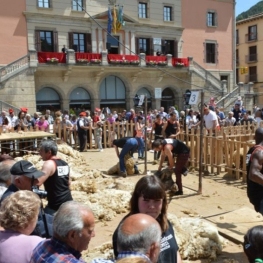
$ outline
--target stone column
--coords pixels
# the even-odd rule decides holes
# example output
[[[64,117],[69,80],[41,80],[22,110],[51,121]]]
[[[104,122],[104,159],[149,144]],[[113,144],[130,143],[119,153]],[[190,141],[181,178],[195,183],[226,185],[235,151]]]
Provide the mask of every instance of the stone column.
[[[193,71],[193,66],[194,68],[193,61],[193,57],[188,57],[189,65],[189,71]]]
[[[92,44],[92,53],[96,53],[98,52],[97,49],[97,44],[96,37],[97,39],[96,33],[96,29],[92,27],[92,33],[91,31],[92,36],[91,37],[92,41],[91,46]]]
[[[90,103],[91,112],[92,110],[93,112],[95,108],[100,108],[100,99],[94,99],[92,100],[91,98]]]
[[[62,99],[61,105],[61,109],[64,110],[69,110],[70,108],[70,104],[69,106],[70,100],[68,99]]]
[[[131,47],[130,48],[133,53],[136,53],[135,42],[135,33],[133,32],[130,33],[131,37],[131,42],[130,40],[131,44]]]
[[[29,50],[29,64],[30,68],[36,68],[38,65],[38,59],[36,50],[32,49],[33,50]]]
[[[107,55],[108,55],[107,51],[102,51],[101,54],[102,62],[101,60],[101,65],[106,66],[104,65],[108,65],[108,60]]]
[[[127,31],[125,31],[125,46],[128,47],[124,49],[124,53],[122,54],[130,54],[129,49],[130,49],[130,45],[129,32]]]
[[[172,63],[172,55],[170,54],[168,54],[166,55],[167,59],[167,65],[168,67],[172,67],[173,66]]]
[[[68,49],[67,52],[66,56],[66,60],[68,65],[76,64],[76,62],[75,51],[72,49]]]
[[[140,58],[140,66],[144,66],[145,68],[146,64],[146,57],[145,53],[141,53],[139,54]]]

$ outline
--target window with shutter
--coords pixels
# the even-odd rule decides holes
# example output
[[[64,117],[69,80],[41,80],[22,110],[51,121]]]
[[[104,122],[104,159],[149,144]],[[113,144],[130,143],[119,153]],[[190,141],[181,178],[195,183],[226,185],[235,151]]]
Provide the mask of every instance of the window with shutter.
[[[209,10],[207,13],[207,26],[209,27],[213,27],[217,26],[217,13],[215,11]]]
[[[37,52],[40,52],[41,50],[41,46],[40,31],[39,30],[35,30],[35,48]]]
[[[86,35],[86,49],[87,47],[86,52],[91,53],[92,53],[92,44],[91,35],[92,34],[88,33]]]
[[[54,52],[54,38],[53,31],[45,31],[39,30],[40,46],[40,50],[38,51],[47,52]]]

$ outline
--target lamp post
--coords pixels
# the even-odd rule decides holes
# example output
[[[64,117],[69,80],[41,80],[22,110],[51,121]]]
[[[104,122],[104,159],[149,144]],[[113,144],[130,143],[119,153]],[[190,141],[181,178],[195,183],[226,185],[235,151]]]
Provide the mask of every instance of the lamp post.
[[[144,134],[145,148],[145,153],[144,168],[145,166],[144,174],[147,174],[147,124],[146,126],[147,122],[147,95],[140,95],[140,96],[137,93],[133,99],[134,103],[134,107],[140,108],[144,107],[143,106],[144,103],[145,119],[145,130]],[[142,98],[141,96],[144,96],[142,102]]]

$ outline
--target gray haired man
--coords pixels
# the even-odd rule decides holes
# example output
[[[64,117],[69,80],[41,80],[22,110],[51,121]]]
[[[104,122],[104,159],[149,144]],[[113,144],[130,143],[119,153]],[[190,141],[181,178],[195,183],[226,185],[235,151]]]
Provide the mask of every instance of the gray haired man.
[[[34,250],[31,259],[30,263],[59,262],[67,262],[82,263],[86,262],[81,259],[81,252],[87,249],[91,238],[95,236],[94,228],[95,226],[95,220],[92,212],[90,208],[86,205],[78,203],[74,201],[68,201],[60,206],[60,207],[55,215],[53,223],[53,237],[40,243]]]

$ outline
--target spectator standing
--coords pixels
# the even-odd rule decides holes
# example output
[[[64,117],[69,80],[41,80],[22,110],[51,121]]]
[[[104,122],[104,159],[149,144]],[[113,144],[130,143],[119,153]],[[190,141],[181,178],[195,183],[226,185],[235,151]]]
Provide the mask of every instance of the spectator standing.
[[[36,126],[39,130],[47,132],[49,128],[49,124],[47,120],[45,119],[45,115],[42,115],[39,119],[39,120],[40,121],[36,122]]]
[[[246,125],[251,124],[255,122],[255,119],[250,116],[249,115],[248,113],[244,113],[243,117],[240,121],[241,125]]]
[[[225,120],[224,122],[224,126],[234,126],[235,122],[236,124],[236,120],[233,116],[234,114],[231,110],[228,114],[228,116]]]
[[[236,121],[234,125],[235,126],[239,124],[240,124],[241,112],[240,108],[240,104],[235,104],[233,111],[234,115],[233,113],[233,117],[237,120]]]
[[[15,117],[14,111],[11,107],[9,110],[9,118],[11,122],[11,127],[14,128],[16,123],[17,117],[16,115]]]
[[[177,137],[180,133],[180,126],[179,121],[178,121],[175,113],[172,112],[168,115],[170,115],[170,117],[166,123],[164,123],[162,134],[163,134],[163,137],[168,138],[177,138]]]
[[[154,141],[158,139],[162,139],[164,138],[162,133],[163,127],[164,124],[162,119],[160,115],[158,113],[155,120],[155,122],[154,122],[151,130],[151,134],[150,136],[152,142],[153,138],[153,131],[154,133]],[[160,151],[154,151],[154,159],[153,164],[157,164],[160,157],[161,153]]]
[[[50,110],[47,109],[45,115],[47,116],[47,120],[49,124],[53,124],[54,123],[54,119],[52,115],[50,114]]]
[[[95,139],[97,146],[100,152],[103,152],[102,143],[102,124],[99,122],[97,122],[96,125],[96,127],[94,131]]]
[[[167,118],[168,117],[166,112],[164,111],[164,107],[161,107],[158,114],[162,117],[160,118]]]
[[[138,148],[138,159],[144,159],[144,150],[145,146],[144,141],[144,132],[145,124],[142,123],[143,119],[143,117],[139,116],[137,117],[137,121],[135,125],[136,129],[135,127],[136,133],[136,137],[138,138],[138,142],[140,146]]]
[[[204,114],[203,119],[204,117],[205,126],[208,131],[212,131],[214,132],[219,126],[218,119],[216,113],[210,109],[209,108],[206,104],[204,107]]]
[[[79,114],[79,118],[77,122],[77,130],[79,142],[79,151],[82,152],[84,151],[87,143],[87,132],[89,132],[89,127],[87,121],[85,120],[86,112],[82,112]]]

